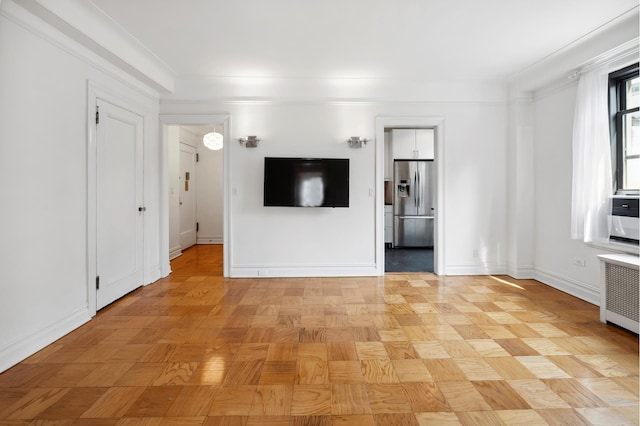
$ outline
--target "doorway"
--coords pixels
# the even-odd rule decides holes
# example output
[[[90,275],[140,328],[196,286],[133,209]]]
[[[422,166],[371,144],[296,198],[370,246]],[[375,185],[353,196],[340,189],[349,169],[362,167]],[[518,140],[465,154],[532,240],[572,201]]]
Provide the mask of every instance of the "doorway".
[[[223,135],[223,125],[213,126],[168,126],[169,192],[169,220],[170,260],[180,256],[182,251],[197,244],[223,244],[223,177],[224,137],[217,136],[216,144],[204,144],[205,136],[210,134]]]
[[[226,115],[160,115],[162,141],[164,155],[162,181],[164,198],[160,201],[163,208],[161,215],[163,233],[161,243],[162,251],[165,255],[162,266],[167,275],[171,272],[169,260],[181,255],[179,216],[180,188],[184,189],[184,181],[177,180],[180,174],[179,147],[180,142],[185,142],[196,148],[196,158],[195,175],[189,177],[196,181],[196,244],[219,244],[223,255],[223,263],[222,268],[223,276],[228,277],[230,268],[229,211],[229,191],[225,183],[229,181],[229,170],[228,163],[231,145],[229,128],[230,117]],[[216,132],[223,135],[223,150],[210,150],[204,146],[203,135],[209,132]]]
[[[376,117],[376,140],[386,142],[376,144],[377,193],[376,216],[376,265],[379,276],[387,272],[408,272],[432,272],[439,275],[444,274],[444,247],[445,243],[444,226],[444,193],[443,189],[444,139],[444,118],[431,116],[385,117]],[[430,228],[433,236],[432,243],[420,243],[421,247],[394,247],[394,232],[398,230],[397,223],[394,227],[394,204],[393,198],[395,190],[394,173],[394,160],[414,160],[432,163],[433,198],[432,205],[422,219],[431,220],[433,224]],[[431,153],[425,158],[419,153],[415,153],[416,130],[429,130],[432,135]],[[400,130],[399,134],[412,135],[413,139],[404,137],[396,137],[399,141],[394,149],[391,133],[392,129]]]
[[[434,130],[430,128],[385,128],[385,212],[385,229],[390,228],[385,237],[385,272],[434,272],[433,262],[435,198],[435,168],[437,164],[434,160]]]

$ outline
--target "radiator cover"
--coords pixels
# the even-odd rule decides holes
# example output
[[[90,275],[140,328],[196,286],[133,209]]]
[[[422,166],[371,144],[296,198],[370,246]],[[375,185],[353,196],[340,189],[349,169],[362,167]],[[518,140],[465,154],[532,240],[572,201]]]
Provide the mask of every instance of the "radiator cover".
[[[640,279],[638,267],[638,258],[634,256],[604,255],[599,257],[603,263],[604,267],[601,286],[601,321],[606,322],[611,322],[637,333],[639,332]]]
[[[607,263],[606,268],[607,292],[607,310],[635,321],[639,321],[639,305],[638,301],[639,289],[639,271],[618,265]]]

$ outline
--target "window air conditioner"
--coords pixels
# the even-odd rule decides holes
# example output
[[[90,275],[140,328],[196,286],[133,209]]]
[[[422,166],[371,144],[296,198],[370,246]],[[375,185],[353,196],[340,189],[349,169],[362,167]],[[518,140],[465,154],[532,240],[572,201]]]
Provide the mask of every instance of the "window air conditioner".
[[[610,240],[638,245],[640,239],[639,196],[621,195],[616,195],[612,197],[612,202]]]

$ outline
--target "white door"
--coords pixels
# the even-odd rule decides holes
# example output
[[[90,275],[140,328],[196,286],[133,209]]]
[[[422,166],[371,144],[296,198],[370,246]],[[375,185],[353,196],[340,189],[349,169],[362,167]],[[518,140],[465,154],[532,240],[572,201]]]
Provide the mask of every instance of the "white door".
[[[144,214],[143,193],[143,117],[102,100],[98,99],[98,104],[100,119],[97,125],[97,174],[96,179],[97,189],[96,212],[97,240],[97,253],[96,268],[99,281],[97,292],[97,309],[100,309],[142,285],[143,281],[143,218]]]
[[[179,212],[180,218],[180,245],[183,250],[196,244],[197,240],[196,198],[195,185],[196,148],[180,142],[180,174],[179,178],[180,192],[180,198],[179,202],[180,206]]]

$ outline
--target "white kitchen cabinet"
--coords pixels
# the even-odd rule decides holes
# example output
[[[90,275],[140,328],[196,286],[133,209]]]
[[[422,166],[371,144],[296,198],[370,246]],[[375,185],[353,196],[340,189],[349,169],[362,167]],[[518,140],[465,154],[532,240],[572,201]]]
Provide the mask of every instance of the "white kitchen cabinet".
[[[425,159],[430,160],[434,159],[434,129],[393,129],[391,132],[391,146],[394,159]]]
[[[410,159],[414,158],[415,144],[415,129],[393,129],[391,132],[391,147],[393,159]]]
[[[418,153],[418,159],[426,159],[430,160],[434,159],[434,129],[416,129],[416,150]]]

